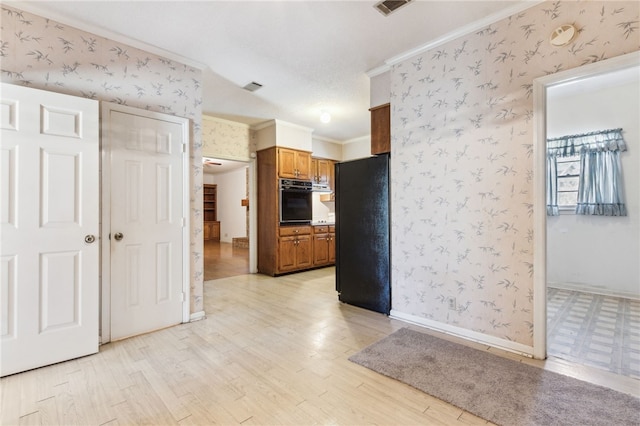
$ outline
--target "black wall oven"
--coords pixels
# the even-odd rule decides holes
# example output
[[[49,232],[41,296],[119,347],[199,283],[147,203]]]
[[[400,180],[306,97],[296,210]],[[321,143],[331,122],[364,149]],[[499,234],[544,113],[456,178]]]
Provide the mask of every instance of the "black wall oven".
[[[312,219],[312,180],[280,179],[279,191],[280,193],[279,201],[280,215],[280,224],[309,224]]]

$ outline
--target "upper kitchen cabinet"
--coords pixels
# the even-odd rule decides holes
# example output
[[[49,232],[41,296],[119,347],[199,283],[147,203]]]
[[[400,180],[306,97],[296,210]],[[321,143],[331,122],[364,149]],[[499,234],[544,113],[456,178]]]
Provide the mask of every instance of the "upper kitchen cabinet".
[[[311,179],[311,163],[311,153],[287,148],[277,148],[278,172],[279,177],[283,178],[306,179]]]
[[[261,125],[255,127],[256,148],[258,152],[270,150],[274,151],[277,168],[277,176],[282,178],[299,179],[311,179],[311,174],[312,129],[281,121],[282,120],[271,120]]]
[[[390,153],[390,104],[389,103],[375,107],[370,108],[371,118],[371,154],[373,155],[386,153]]]
[[[330,188],[333,188],[333,184],[334,166],[335,162],[331,160],[325,159],[316,158],[312,158],[312,164],[311,168],[312,172],[311,178],[314,184],[325,185]]]

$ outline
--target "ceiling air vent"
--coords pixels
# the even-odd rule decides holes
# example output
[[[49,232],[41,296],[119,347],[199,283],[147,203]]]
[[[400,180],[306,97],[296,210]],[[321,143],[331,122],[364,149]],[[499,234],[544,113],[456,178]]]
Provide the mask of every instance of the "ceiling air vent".
[[[242,87],[246,90],[253,92],[261,88],[262,86],[263,85],[256,82],[252,82]]]
[[[403,6],[411,2],[413,0],[384,0],[376,3],[374,7],[380,12],[384,15],[387,16],[394,12]]]

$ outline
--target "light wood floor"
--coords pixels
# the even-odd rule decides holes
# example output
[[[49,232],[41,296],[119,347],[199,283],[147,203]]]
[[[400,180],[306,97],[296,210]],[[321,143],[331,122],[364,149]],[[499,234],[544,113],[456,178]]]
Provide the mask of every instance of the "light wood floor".
[[[348,361],[350,355],[396,330],[410,325],[382,315],[338,302],[334,288],[334,267],[275,278],[259,275],[243,275],[204,283],[206,319],[101,346],[98,354],[0,379],[1,403],[0,424],[95,425],[153,424],[158,425],[217,424],[242,425],[310,424],[476,425],[488,423],[483,420],[403,384]],[[638,393],[638,381],[555,360],[540,362],[491,349],[493,353],[631,393]],[[487,347],[462,342],[481,349]],[[455,341],[452,336],[440,336]]]

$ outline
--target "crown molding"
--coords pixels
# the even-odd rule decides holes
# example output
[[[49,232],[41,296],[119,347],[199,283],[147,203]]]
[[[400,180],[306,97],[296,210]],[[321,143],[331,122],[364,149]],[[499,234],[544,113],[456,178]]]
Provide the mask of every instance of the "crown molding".
[[[383,74],[391,70],[391,65],[385,63],[385,64],[370,70],[366,72],[366,75],[370,78]]]
[[[13,8],[37,15],[43,18],[52,20],[68,26],[130,46],[185,65],[201,70],[208,69],[207,65],[194,60],[132,38],[125,36],[102,27],[91,25],[73,18],[49,11],[40,6],[36,2],[28,1],[30,2],[8,0],[1,3]]]
[[[363,136],[362,136],[350,139],[343,142],[342,145],[350,144],[352,143],[365,142],[369,143],[371,138],[370,135],[365,135]]]
[[[317,140],[323,142],[331,143],[336,144],[342,144],[343,142],[338,140],[323,136],[314,134],[313,136],[312,134],[312,140]]]
[[[385,64],[372,69],[366,72],[366,75],[371,78],[384,73],[390,71],[392,66],[417,55],[425,52],[448,42],[478,31],[488,26],[501,20],[517,14],[536,5],[544,2],[546,0],[524,0],[516,5],[461,27],[455,30],[415,48],[404,52],[385,60]]]
[[[279,127],[279,126],[292,128],[294,129],[306,131],[312,133],[314,129],[288,122],[278,119],[272,119],[264,122],[255,124],[251,126],[251,129],[257,131],[269,127],[274,126]]]

